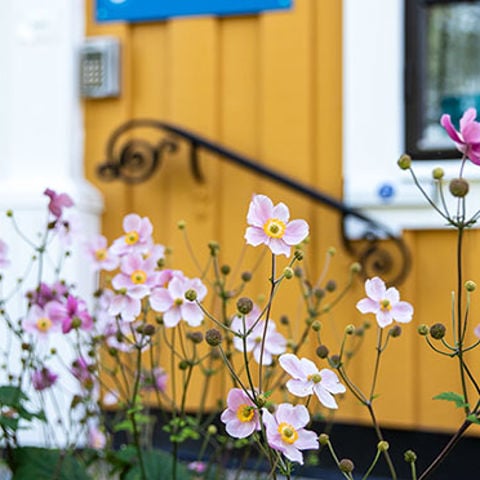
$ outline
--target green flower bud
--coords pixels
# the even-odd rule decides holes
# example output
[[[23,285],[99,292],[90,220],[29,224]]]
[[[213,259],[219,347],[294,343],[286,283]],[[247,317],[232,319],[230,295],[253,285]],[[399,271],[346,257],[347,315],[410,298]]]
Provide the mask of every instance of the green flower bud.
[[[320,444],[321,445],[323,446],[328,444],[329,442],[329,435],[325,433],[321,433],[323,434],[320,434],[318,439]]]
[[[311,326],[312,330],[314,330],[316,332],[320,331],[322,326],[320,321],[317,320],[313,322]]]
[[[303,269],[301,267],[297,266],[296,268],[295,266],[294,272],[295,276],[299,278],[301,278],[303,275]]]
[[[393,338],[396,338],[400,336],[402,332],[402,328],[398,325],[395,325],[391,327],[389,331],[389,335]]]
[[[337,287],[337,285],[335,281],[333,280],[329,280],[326,285],[325,288],[330,293],[335,291]]]
[[[446,328],[442,323],[436,323],[430,327],[430,335],[433,339],[437,340],[441,340],[445,336]]]
[[[340,365],[340,356],[336,354],[335,354],[329,357],[329,363],[332,368],[338,368]]]
[[[299,250],[295,250],[294,255],[295,259],[299,261],[303,260],[304,255],[303,251]]]
[[[221,268],[221,273],[224,275],[228,275],[230,273],[231,269],[229,265],[223,265]]]
[[[417,330],[420,335],[424,336],[428,335],[429,331],[428,325],[422,324],[418,326]]]
[[[282,315],[280,318],[280,322],[281,324],[287,326],[285,325],[289,325],[289,319],[287,315]]]
[[[7,210],[6,212],[6,216],[9,217],[13,217],[13,211],[11,210]]]
[[[476,283],[470,280],[469,280],[465,282],[465,288],[468,292],[472,292],[476,290]]]
[[[469,188],[469,183],[464,179],[462,178],[452,179],[449,185],[449,189],[451,194],[455,197],[463,198],[464,197],[468,194]]]
[[[156,330],[155,326],[151,324],[146,324],[143,329],[143,334],[146,336],[152,336],[155,334]]]
[[[252,275],[251,273],[247,271],[248,272],[243,272],[241,276],[242,281],[246,283],[252,280]]]
[[[237,304],[236,304],[238,312],[244,315],[245,315],[249,314],[252,310],[254,305],[253,306],[253,302],[250,298],[246,297],[240,297],[242,298],[238,299]]]
[[[294,274],[294,272],[292,268],[290,267],[286,267],[283,272],[283,274],[286,279],[290,279],[293,278]]]
[[[403,170],[407,170],[411,168],[412,159],[411,159],[410,155],[406,154],[403,154],[399,159],[397,162],[398,166]]]
[[[187,338],[195,344],[200,344],[203,340],[203,333],[199,331],[196,331],[192,332],[188,332],[186,336],[187,336]]]
[[[329,351],[328,347],[324,345],[319,345],[316,350],[316,354],[319,358],[324,359],[328,357]]]
[[[185,370],[189,367],[190,363],[186,360],[181,360],[178,365],[179,369],[181,370]]]
[[[207,431],[208,435],[215,435],[217,432],[217,427],[214,425],[212,424],[208,426]]]
[[[362,268],[361,264],[357,262],[355,262],[350,266],[350,270],[353,274],[357,274],[361,272]]]
[[[415,463],[416,459],[417,461],[417,456],[415,452],[412,450],[406,450],[404,454],[404,458],[407,463]]]
[[[433,179],[437,180],[441,180],[444,176],[444,171],[442,168],[438,167],[432,171],[432,175]]]
[[[389,448],[389,443],[386,441],[379,441],[377,445],[378,450],[382,452],[386,452]]]
[[[351,324],[349,325],[347,325],[345,329],[345,334],[348,335],[353,335],[355,332],[355,326]]]
[[[186,227],[186,222],[184,220],[180,220],[177,224],[177,228],[180,230],[184,230]]]
[[[190,301],[195,301],[197,298],[197,293],[194,289],[190,289],[185,292],[185,298]]]

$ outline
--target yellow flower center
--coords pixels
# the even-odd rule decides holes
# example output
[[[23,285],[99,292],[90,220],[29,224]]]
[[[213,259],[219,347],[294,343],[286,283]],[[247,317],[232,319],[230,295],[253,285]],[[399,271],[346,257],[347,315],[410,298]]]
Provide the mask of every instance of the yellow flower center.
[[[125,241],[127,245],[133,245],[137,243],[139,239],[139,235],[137,231],[133,230],[125,234]]]
[[[293,444],[298,438],[298,434],[295,428],[291,425],[285,422],[281,422],[278,427],[278,431],[280,434],[282,441],[289,444]]]
[[[392,306],[389,300],[388,299],[384,299],[380,301],[380,306],[382,311],[390,311],[392,308]]]
[[[317,372],[318,373],[312,374],[307,376],[307,380],[309,381],[313,381],[315,383],[320,383],[322,379],[321,374]]]
[[[254,415],[254,409],[253,407],[246,404],[241,404],[238,408],[236,414],[238,419],[242,422],[249,422],[253,419]]]
[[[132,283],[137,284],[144,284],[147,279],[147,274],[142,270],[137,270],[132,273],[130,278],[131,278]]]
[[[272,238],[282,238],[285,232],[286,226],[284,222],[278,219],[273,218],[268,220],[264,225],[264,231],[266,235]]]
[[[179,298],[176,298],[174,301],[175,306],[181,306],[183,303],[183,299]]]
[[[45,333],[51,328],[52,324],[51,320],[47,317],[42,317],[38,319],[37,318],[36,327],[40,332]]]
[[[104,248],[103,248],[95,251],[95,256],[96,260],[101,261],[102,261],[106,260],[107,256],[107,250]]]

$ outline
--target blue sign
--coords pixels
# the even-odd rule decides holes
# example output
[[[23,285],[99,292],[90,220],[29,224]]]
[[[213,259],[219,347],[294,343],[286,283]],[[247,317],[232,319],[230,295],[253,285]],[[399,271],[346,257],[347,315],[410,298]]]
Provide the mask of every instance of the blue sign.
[[[267,10],[277,10],[291,8],[293,0],[96,0],[96,18],[98,22],[119,21],[135,22],[161,20],[179,16],[208,15],[236,15],[255,14]]]

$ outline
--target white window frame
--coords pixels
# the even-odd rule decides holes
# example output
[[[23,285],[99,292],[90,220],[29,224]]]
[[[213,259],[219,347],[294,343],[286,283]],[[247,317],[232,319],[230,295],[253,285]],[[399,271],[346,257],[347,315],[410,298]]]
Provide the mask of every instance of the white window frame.
[[[399,169],[396,161],[405,150],[404,129],[405,120],[404,105],[404,0],[343,0],[343,144],[344,200],[351,206],[362,209],[368,215],[387,226],[394,232],[399,233],[404,229],[432,229],[445,227],[445,220],[432,210],[413,183],[410,173]],[[413,167],[425,190],[433,195],[435,191],[431,173],[434,168],[440,166],[446,171],[445,180],[458,176],[460,160],[413,161]],[[471,190],[470,197],[480,193],[480,169],[467,161],[465,176],[470,182]],[[354,225],[348,228],[349,235],[354,237],[361,233]],[[393,194],[386,198],[381,196],[382,189]]]

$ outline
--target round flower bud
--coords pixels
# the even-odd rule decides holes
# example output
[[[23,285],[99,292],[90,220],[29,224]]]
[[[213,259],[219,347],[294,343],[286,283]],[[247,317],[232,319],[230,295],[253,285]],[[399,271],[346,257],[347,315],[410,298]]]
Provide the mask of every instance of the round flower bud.
[[[303,260],[304,255],[303,251],[299,250],[295,250],[294,255],[295,259],[299,261]]]
[[[325,297],[325,290],[319,288],[315,288],[313,291],[314,294],[317,299],[320,300]]]
[[[239,313],[246,315],[250,313],[252,311],[253,307],[253,302],[250,298],[246,297],[241,297],[237,302],[237,309]]]
[[[378,442],[377,446],[378,450],[382,452],[386,452],[389,448],[389,444],[388,442],[383,440],[383,441]]]
[[[438,167],[432,171],[432,175],[433,179],[437,180],[441,180],[444,176],[444,171],[442,168]]]
[[[470,280],[469,280],[465,282],[465,288],[468,292],[472,292],[476,290],[476,283]]]
[[[143,334],[146,336],[153,336],[155,333],[156,329],[154,325],[148,324],[144,326],[143,330]]]
[[[411,168],[412,159],[411,159],[410,155],[406,154],[403,154],[399,159],[397,162],[398,166],[403,170],[407,170]]]
[[[198,344],[202,342],[203,340],[203,333],[199,331],[195,331],[193,332],[188,332],[187,334],[187,338],[193,342],[194,344]]]
[[[207,330],[205,334],[205,339],[208,344],[213,347],[220,345],[223,339],[220,331],[214,328]]]
[[[338,368],[340,365],[340,356],[336,354],[333,355],[329,357],[329,362],[332,368]]]
[[[283,274],[286,279],[290,279],[294,276],[294,272],[292,268],[290,267],[286,267],[283,272]]]
[[[422,324],[418,326],[417,330],[420,335],[424,336],[428,335],[429,331],[428,325]]]
[[[336,253],[336,248],[332,246],[328,248],[327,253],[330,256],[334,256]]]
[[[246,271],[247,272],[243,272],[241,276],[242,281],[246,283],[252,280],[252,274],[250,272]]]
[[[327,445],[329,441],[329,435],[325,433],[321,433],[323,434],[320,434],[318,439],[321,446],[322,445]]]
[[[319,358],[324,359],[328,357],[329,351],[328,347],[324,345],[319,345],[316,350],[316,354]]]
[[[294,272],[295,276],[299,278],[301,278],[303,275],[303,269],[301,267],[297,266],[296,268],[295,266]]]
[[[354,262],[350,267],[350,271],[355,274],[360,273],[362,269],[362,267],[360,263],[358,262]]]
[[[312,330],[315,330],[313,331],[317,332],[321,330],[321,322],[317,320],[313,322],[311,326]]]
[[[412,450],[406,450],[404,454],[404,458],[407,463],[413,463],[417,460],[417,456],[415,452]]]
[[[197,293],[196,291],[192,289],[188,289],[185,293],[185,298],[190,301],[195,301],[197,298]]]
[[[345,329],[345,334],[347,335],[351,335],[355,333],[355,326],[351,324],[349,325],[347,325]]]
[[[177,224],[177,228],[180,230],[184,230],[186,227],[186,222],[183,220],[179,220]]]
[[[389,334],[392,338],[396,338],[400,336],[402,332],[402,328],[398,325],[395,325],[389,329]]]
[[[220,247],[218,243],[214,241],[210,241],[212,242],[209,242],[208,246],[210,250],[211,255],[214,256],[215,256],[218,251],[219,251]]]
[[[333,280],[329,280],[326,285],[325,288],[330,293],[335,291],[337,287],[336,282]]]
[[[71,324],[72,328],[73,329],[77,329],[81,327],[82,323],[81,319],[77,317],[74,317]]]
[[[281,324],[287,326],[285,325],[289,325],[289,319],[287,315],[282,315],[280,318],[280,322]]]
[[[263,394],[259,394],[257,397],[257,402],[256,402],[258,407],[260,408],[264,407],[267,403],[268,402],[268,398]]]
[[[207,433],[210,435],[215,435],[217,432],[217,427],[215,425],[211,424],[212,425],[209,425],[207,429]]]
[[[181,360],[178,365],[179,369],[182,370],[186,370],[189,366],[190,365],[188,361],[186,360]]]
[[[453,196],[461,198],[466,196],[468,193],[469,189],[469,185],[467,181],[465,179],[461,178],[456,178],[458,179],[454,179],[450,182],[449,187],[450,192]]]
[[[6,211],[6,216],[9,217],[13,217],[13,211],[9,209],[9,210]]]
[[[228,275],[230,273],[231,269],[229,265],[222,265],[221,269],[221,273],[224,275]]]
[[[351,473],[354,469],[354,463],[349,459],[345,458],[341,460],[340,459],[339,466],[340,471],[347,473]]]
[[[437,340],[441,340],[445,336],[446,328],[442,323],[436,323],[430,327],[430,335],[433,339]]]

